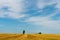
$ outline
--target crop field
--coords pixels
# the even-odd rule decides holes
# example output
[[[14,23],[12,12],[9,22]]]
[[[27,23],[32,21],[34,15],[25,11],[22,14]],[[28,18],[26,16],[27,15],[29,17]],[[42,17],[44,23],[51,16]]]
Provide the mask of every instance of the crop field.
[[[0,40],[60,40],[60,34],[0,34]]]

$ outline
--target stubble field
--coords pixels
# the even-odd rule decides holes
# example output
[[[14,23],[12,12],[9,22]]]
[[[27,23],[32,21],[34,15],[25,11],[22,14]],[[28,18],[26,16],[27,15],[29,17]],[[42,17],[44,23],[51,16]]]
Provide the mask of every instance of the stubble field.
[[[0,40],[60,40],[60,34],[0,34]]]

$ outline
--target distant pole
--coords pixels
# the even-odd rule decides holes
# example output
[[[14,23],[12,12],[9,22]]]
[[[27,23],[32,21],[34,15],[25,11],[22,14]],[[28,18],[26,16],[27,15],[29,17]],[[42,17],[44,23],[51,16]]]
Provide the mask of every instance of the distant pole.
[[[25,34],[25,30],[23,30],[23,34]]]

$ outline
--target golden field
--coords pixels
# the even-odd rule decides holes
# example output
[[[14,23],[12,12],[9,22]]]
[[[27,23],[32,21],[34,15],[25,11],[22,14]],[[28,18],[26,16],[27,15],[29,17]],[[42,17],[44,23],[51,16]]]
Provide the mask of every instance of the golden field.
[[[60,34],[0,34],[0,40],[60,40]]]

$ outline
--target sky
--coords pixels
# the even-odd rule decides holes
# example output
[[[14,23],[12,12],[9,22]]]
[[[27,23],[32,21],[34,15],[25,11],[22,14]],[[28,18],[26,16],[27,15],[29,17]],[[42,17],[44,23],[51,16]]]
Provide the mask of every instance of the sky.
[[[60,0],[0,0],[0,33],[22,33],[23,30],[27,31],[25,32],[28,33],[36,33],[41,32],[45,34],[60,34]]]

